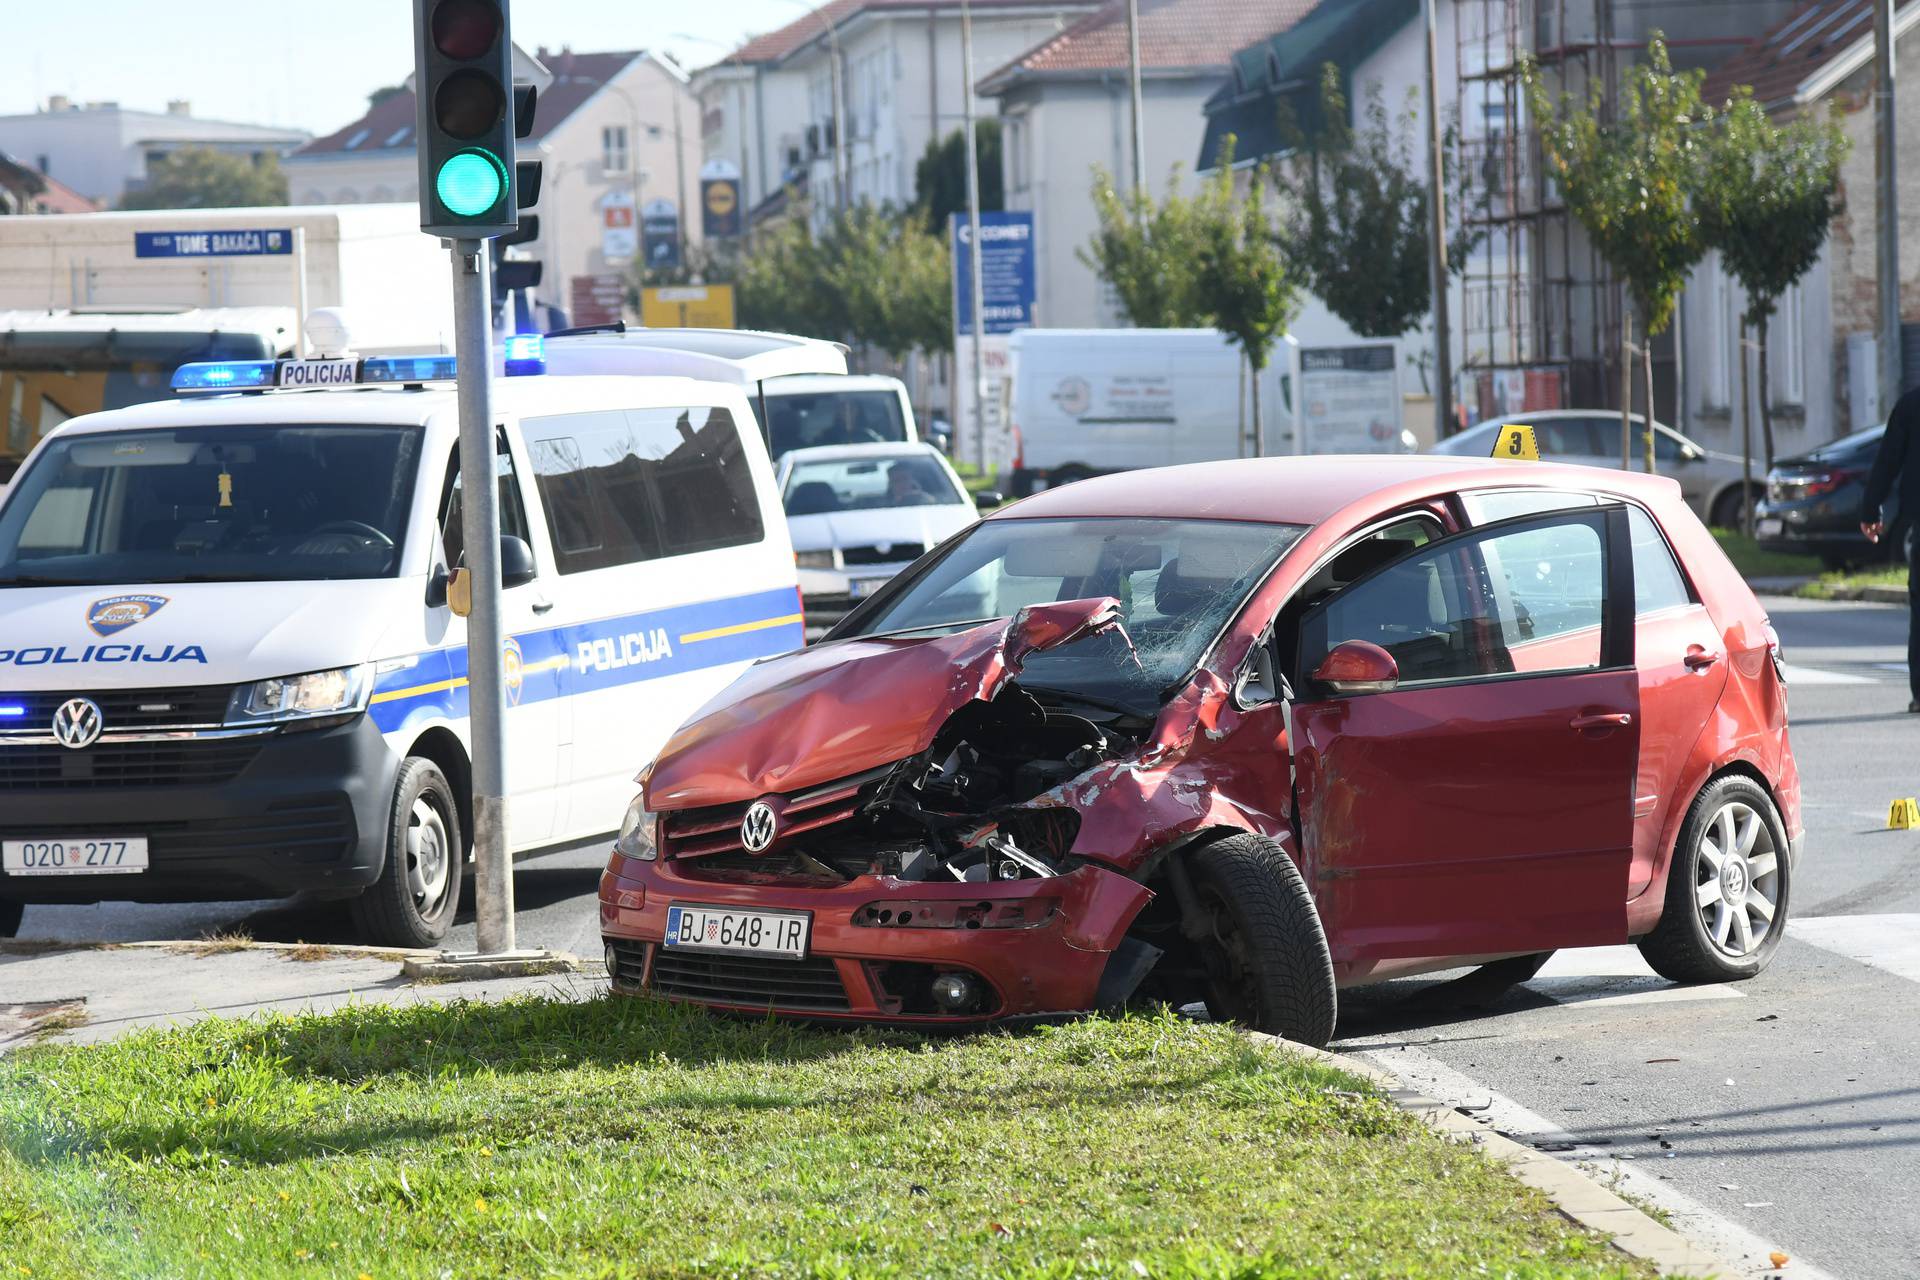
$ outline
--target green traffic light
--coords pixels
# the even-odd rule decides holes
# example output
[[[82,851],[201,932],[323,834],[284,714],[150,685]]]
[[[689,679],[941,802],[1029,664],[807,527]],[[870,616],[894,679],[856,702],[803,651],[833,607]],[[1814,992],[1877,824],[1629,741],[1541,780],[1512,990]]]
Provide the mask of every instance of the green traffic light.
[[[506,172],[500,161],[490,153],[479,149],[470,149],[456,153],[441,166],[436,179],[437,194],[443,207],[456,217],[479,217],[494,208],[506,191]]]

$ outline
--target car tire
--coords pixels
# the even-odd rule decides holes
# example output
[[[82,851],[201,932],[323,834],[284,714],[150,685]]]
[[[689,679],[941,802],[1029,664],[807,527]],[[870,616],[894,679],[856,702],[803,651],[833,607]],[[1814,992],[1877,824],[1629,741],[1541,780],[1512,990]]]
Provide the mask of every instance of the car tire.
[[[445,938],[459,907],[466,858],[457,805],[451,785],[436,764],[424,758],[409,757],[399,769],[389,821],[386,855],[380,877],[350,903],[355,924],[364,941],[376,945],[416,948],[431,947]]]
[[[1739,486],[1735,485],[1721,495],[1714,501],[1709,520],[1709,524],[1715,527],[1733,530],[1741,529],[1742,497]],[[1753,490],[1753,501],[1756,506],[1765,498],[1764,487],[1756,486]]]
[[[1337,1017],[1337,996],[1329,946],[1308,887],[1291,859],[1272,841],[1250,833],[1234,835],[1209,843],[1188,857],[1195,903],[1209,930],[1199,956],[1206,974],[1206,1005],[1213,1016],[1300,1043],[1323,1048],[1332,1037]]]
[[[17,933],[24,915],[24,905],[11,900],[0,898],[0,940],[14,937]]]
[[[1690,807],[1669,869],[1662,917],[1654,930],[1639,941],[1638,947],[1650,966],[1663,977],[1682,984],[1740,981],[1756,976],[1769,965],[1785,929],[1790,905],[1791,861],[1785,827],[1767,791],[1749,776],[1728,774],[1708,783]],[[1738,868],[1724,870],[1728,844],[1733,846]]]

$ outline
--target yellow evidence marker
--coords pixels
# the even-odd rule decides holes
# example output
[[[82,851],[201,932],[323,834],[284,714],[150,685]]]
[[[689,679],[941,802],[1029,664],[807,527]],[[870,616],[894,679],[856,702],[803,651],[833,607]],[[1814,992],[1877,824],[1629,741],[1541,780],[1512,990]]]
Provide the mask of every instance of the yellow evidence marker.
[[[1897,830],[1920,828],[1920,807],[1914,798],[1895,799],[1891,804],[1888,822],[1888,829]]]
[[[1500,459],[1539,461],[1540,457],[1534,430],[1530,425],[1507,424],[1502,426],[1490,456]]]

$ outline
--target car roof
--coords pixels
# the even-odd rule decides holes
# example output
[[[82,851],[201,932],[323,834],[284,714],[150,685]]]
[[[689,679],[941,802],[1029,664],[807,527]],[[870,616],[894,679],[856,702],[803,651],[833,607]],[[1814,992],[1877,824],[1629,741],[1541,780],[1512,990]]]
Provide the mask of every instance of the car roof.
[[[1466,489],[1562,487],[1587,492],[1605,492],[1640,499],[1669,496],[1678,490],[1672,479],[1585,466],[1442,456],[1385,454],[1296,456],[1229,460],[1125,472],[1097,477],[1042,492],[992,514],[988,519],[1134,517],[1176,519],[1209,519],[1316,525],[1355,505],[1383,510]]]
[[[57,428],[60,435],[146,429],[285,424],[393,425],[419,424],[457,409],[457,393],[452,385],[436,383],[414,390],[392,387],[337,388],[186,396],[76,417]],[[732,385],[675,377],[531,377],[495,378],[493,385],[494,411],[524,416],[602,408],[639,408],[734,403],[741,391]]]
[[[544,345],[549,373],[566,375],[629,374],[639,376],[680,375],[745,385],[795,373],[846,376],[846,349],[842,344],[791,335],[745,330],[613,328],[549,335]]]
[[[784,467],[804,462],[824,462],[865,459],[878,459],[933,456],[937,461],[943,457],[933,445],[922,442],[875,442],[867,443],[813,447],[791,450],[782,455],[781,462]]]
[[[807,394],[842,391],[897,391],[904,385],[899,379],[885,375],[861,374],[792,374],[769,378],[762,386],[763,393],[770,399],[784,395]]]

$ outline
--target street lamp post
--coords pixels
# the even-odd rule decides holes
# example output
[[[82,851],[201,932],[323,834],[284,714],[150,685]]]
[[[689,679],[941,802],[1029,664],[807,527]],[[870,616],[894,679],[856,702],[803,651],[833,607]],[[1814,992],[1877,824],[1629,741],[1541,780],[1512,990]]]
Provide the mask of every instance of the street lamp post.
[[[973,415],[976,440],[976,462],[984,474],[988,465],[985,404],[983,255],[977,147],[975,132],[973,47],[970,3],[962,0],[961,19],[963,74],[962,90],[969,231],[969,283],[971,302]]]

